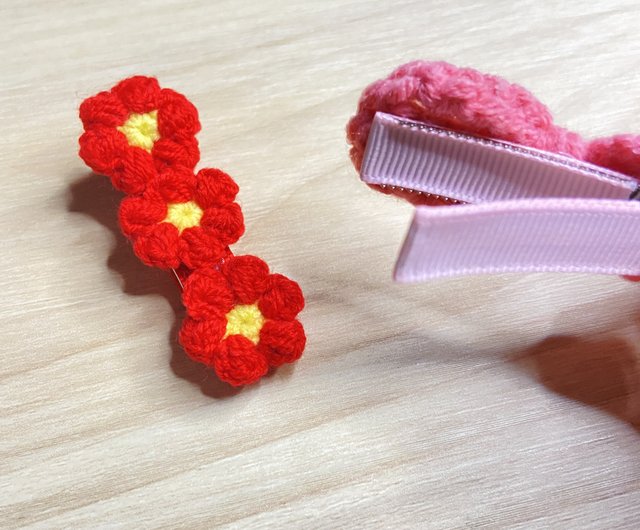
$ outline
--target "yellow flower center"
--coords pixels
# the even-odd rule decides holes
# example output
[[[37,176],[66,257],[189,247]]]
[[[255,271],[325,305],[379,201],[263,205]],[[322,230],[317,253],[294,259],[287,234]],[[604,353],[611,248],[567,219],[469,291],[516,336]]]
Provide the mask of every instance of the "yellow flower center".
[[[131,113],[123,125],[117,128],[120,132],[124,134],[128,141],[129,145],[139,147],[150,152],[154,144],[160,137],[158,130],[157,117],[157,109],[150,112],[141,114],[135,113]]]
[[[198,226],[203,214],[203,210],[193,201],[182,203],[176,203],[168,204],[167,211],[167,215],[164,221],[172,224],[177,228],[180,233],[187,228]]]
[[[259,341],[259,337],[260,331],[265,321],[264,317],[256,304],[249,305],[236,305],[226,316],[227,322],[225,338],[231,335],[241,335],[249,339],[256,345]]]

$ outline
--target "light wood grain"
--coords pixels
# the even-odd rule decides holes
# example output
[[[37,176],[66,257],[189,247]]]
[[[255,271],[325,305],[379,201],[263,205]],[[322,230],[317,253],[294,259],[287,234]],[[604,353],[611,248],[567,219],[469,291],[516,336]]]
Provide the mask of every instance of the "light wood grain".
[[[501,75],[530,88],[553,109],[560,123],[589,135],[639,130],[639,3],[629,0],[604,2],[474,1],[173,1],[6,1],[0,5],[0,102],[1,252],[0,527],[46,528],[637,528],[640,511],[640,287],[617,278],[571,275],[523,275],[465,278],[411,286],[392,284],[389,274],[410,216],[410,206],[372,192],[359,182],[348,160],[344,129],[364,85],[413,58],[443,59]],[[306,355],[295,367],[282,369],[260,384],[236,393],[186,358],[175,341],[182,313],[177,291],[170,277],[140,265],[116,227],[118,196],[103,178],[90,174],[77,157],[77,107],[84,98],[135,72],[158,76],[162,84],[185,93],[200,110],[202,165],[223,167],[238,180],[248,233],[235,250],[262,255],[276,270],[299,280],[309,303],[302,316],[309,338]]]

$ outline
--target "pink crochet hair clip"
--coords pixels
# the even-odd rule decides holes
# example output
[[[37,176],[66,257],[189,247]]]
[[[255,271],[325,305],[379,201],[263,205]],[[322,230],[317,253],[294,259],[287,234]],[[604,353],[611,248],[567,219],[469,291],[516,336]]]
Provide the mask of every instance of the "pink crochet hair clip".
[[[418,207],[397,262],[394,278],[399,281],[420,281],[432,278],[477,273],[554,271],[563,272],[584,272],[640,276],[640,203],[637,198],[640,173],[640,136],[624,134],[590,140],[555,124],[550,111],[527,90],[495,76],[441,62],[414,61],[399,67],[388,77],[370,84],[362,93],[357,112],[348,123],[347,130],[351,158],[363,181],[374,189],[406,199]],[[453,204],[452,209],[432,207]]]
[[[218,378],[236,387],[255,383],[277,366],[294,362],[302,355],[306,342],[305,330],[297,317],[306,303],[301,288],[296,282],[280,274],[272,272],[266,262],[254,255],[236,255],[231,248],[245,232],[242,208],[235,200],[240,188],[229,174],[217,168],[206,167],[195,169],[201,156],[196,135],[201,127],[196,107],[182,94],[160,85],[154,77],[136,76],[121,80],[111,88],[84,100],[79,111],[84,130],[79,139],[79,155],[92,170],[109,178],[114,187],[123,193],[118,218],[123,234],[131,241],[133,253],[146,265],[170,272],[174,275],[180,288],[185,315],[178,337],[187,356],[217,374]]]

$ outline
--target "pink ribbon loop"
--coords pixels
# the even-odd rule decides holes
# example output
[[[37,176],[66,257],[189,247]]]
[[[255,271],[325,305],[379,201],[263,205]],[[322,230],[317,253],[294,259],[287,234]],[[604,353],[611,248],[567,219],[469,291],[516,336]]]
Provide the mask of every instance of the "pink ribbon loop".
[[[418,207],[396,265],[395,280],[405,282],[466,274],[509,272],[584,272],[625,275],[640,275],[640,202],[627,200],[637,193],[638,181],[625,175],[567,157],[504,142],[472,136],[377,112],[373,122],[361,170],[361,179],[370,184],[413,190],[417,193],[440,196],[469,204],[440,208]]]
[[[503,201],[475,205],[455,206],[448,208],[418,207],[396,265],[394,276],[398,282],[416,282],[434,278],[473,274],[517,272],[575,272],[626,275],[640,275],[640,202],[588,199],[534,199],[523,201]]]

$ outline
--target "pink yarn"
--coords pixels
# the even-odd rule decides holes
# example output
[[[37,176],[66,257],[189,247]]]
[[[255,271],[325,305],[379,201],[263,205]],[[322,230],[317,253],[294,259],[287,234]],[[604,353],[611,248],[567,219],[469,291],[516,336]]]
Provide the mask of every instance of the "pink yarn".
[[[502,140],[551,152],[563,154],[636,177],[640,177],[640,135],[620,135],[587,141],[577,134],[554,124],[550,111],[526,89],[495,76],[482,73],[470,68],[459,68],[445,62],[414,61],[398,67],[385,79],[374,82],[365,89],[359,101],[357,113],[347,124],[347,137],[351,146],[350,157],[359,172],[373,116],[378,111],[429,123],[459,131]]]

